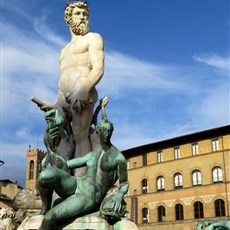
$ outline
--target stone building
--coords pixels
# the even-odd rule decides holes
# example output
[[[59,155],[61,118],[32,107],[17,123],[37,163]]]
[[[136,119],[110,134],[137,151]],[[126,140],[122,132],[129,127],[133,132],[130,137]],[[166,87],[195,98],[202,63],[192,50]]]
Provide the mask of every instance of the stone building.
[[[37,189],[37,182],[38,176],[41,171],[41,160],[44,158],[45,154],[44,152],[38,149],[29,149],[26,154],[26,188],[32,189],[33,190]]]
[[[4,179],[6,180],[0,180],[0,208],[11,208],[12,205],[12,201],[14,197],[22,188],[22,187],[18,185],[16,181],[15,182],[8,179]]]
[[[230,125],[220,127],[177,137],[137,147],[123,151],[123,153],[128,160],[128,177],[130,185],[129,192],[125,199],[127,203],[127,209],[129,212],[129,217],[138,225],[138,229],[148,230],[152,229],[161,230],[165,229],[169,230],[174,229],[194,229],[195,224],[205,219],[225,219],[229,220],[230,210]]]

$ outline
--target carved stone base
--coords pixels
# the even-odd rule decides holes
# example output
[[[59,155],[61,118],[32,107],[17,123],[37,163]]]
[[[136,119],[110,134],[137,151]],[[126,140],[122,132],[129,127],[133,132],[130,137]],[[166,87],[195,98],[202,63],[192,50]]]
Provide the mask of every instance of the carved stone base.
[[[37,216],[29,217],[25,218],[25,219],[18,228],[18,230],[30,230],[34,229],[35,230],[39,228],[43,219],[43,215],[39,215]]]
[[[131,221],[126,218],[123,218],[115,224],[113,225],[108,224],[103,218],[99,216],[97,211],[97,213],[92,214],[81,217],[76,219],[71,223],[60,229],[65,230],[82,230],[86,229],[95,230],[122,230],[127,229],[132,230],[136,230],[138,229],[136,225]],[[18,230],[35,230],[39,229],[40,225],[44,216],[40,215],[39,216],[35,216],[30,218],[26,218],[23,222],[19,227]]]

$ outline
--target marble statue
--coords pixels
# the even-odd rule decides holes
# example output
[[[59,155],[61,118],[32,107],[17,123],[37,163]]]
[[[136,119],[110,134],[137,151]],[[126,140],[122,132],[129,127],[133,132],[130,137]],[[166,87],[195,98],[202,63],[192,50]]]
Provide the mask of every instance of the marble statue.
[[[66,164],[70,170],[84,166],[88,166],[85,175],[72,176],[68,172],[57,166],[53,165],[54,167],[44,169],[39,176],[38,181],[38,187],[42,201],[42,208],[40,214],[44,215],[41,225],[39,229],[44,230],[49,230],[57,229],[58,224],[72,217],[79,217],[100,210],[101,215],[108,220],[118,220],[124,216],[126,202],[122,199],[128,190],[127,171],[127,165],[125,157],[122,154],[110,141],[113,131],[113,125],[106,116],[105,107],[109,100],[107,96],[101,100],[102,120],[99,122],[96,121],[96,130],[100,139],[101,147],[82,156],[66,161]],[[48,124],[47,127],[47,135],[50,146],[53,150],[56,141],[59,137],[58,124],[54,121],[52,125]],[[111,195],[106,197],[107,193],[113,186],[118,179],[120,181],[119,186],[117,191]],[[51,207],[53,192],[56,192],[61,198]]]
[[[12,208],[16,211],[18,211],[20,209],[24,210],[33,209],[41,209],[42,204],[40,196],[38,191],[36,190],[34,190],[27,188],[19,191],[15,196],[12,202]]]
[[[16,211],[13,210],[9,208],[0,208],[0,229],[3,230],[14,230],[18,229],[19,226],[26,217],[26,211],[21,209],[19,209]]]
[[[95,87],[103,76],[104,68],[104,47],[102,37],[96,33],[89,32],[89,11],[87,3],[82,1],[75,1],[77,2],[66,3],[64,18],[70,30],[71,36],[71,40],[62,50],[59,57],[60,65],[60,70],[59,91],[57,99],[54,103],[45,102],[34,97],[32,100],[44,111],[57,108],[64,120],[63,129],[60,133],[60,137],[61,139],[58,148],[60,153],[67,159],[71,159],[75,157],[83,156],[92,150],[93,143],[91,143],[89,136],[89,132],[92,120],[94,104],[97,102],[98,96]],[[75,175],[84,174],[86,168],[82,168],[74,171]],[[47,134],[44,141],[47,142]]]

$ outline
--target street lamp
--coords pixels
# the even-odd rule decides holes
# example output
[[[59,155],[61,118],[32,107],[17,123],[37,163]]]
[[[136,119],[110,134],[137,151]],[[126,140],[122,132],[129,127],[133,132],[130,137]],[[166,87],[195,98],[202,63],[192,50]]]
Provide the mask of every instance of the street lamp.
[[[0,160],[0,166],[4,165],[6,163],[4,161]]]

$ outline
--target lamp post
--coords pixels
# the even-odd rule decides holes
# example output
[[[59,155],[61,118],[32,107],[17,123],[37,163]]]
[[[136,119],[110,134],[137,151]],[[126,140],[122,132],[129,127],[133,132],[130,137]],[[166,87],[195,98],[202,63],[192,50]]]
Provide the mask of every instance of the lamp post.
[[[4,165],[6,163],[4,161],[0,160],[0,166]]]

